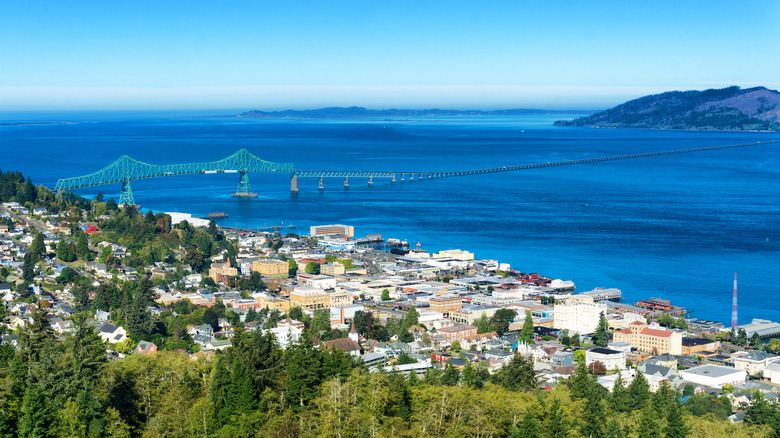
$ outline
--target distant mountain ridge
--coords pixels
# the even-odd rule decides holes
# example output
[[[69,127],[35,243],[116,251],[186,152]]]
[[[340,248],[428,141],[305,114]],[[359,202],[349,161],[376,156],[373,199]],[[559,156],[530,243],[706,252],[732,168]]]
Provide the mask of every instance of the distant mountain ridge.
[[[762,87],[743,89],[737,86],[720,89],[710,89],[702,91],[672,91],[654,95],[648,95],[591,115],[570,120],[562,120],[555,122],[555,126],[588,126],[608,128],[690,129],[697,130],[780,131],[780,92]]]
[[[409,109],[391,109],[377,110],[354,106],[352,107],[333,107],[305,110],[263,111],[255,110],[242,113],[237,116],[243,118],[282,118],[286,117],[301,118],[350,118],[373,117],[403,117],[426,116],[459,116],[464,115],[473,116],[484,115],[488,116],[497,115],[521,115],[544,114],[560,114],[583,113],[583,111],[568,111],[533,109],[515,109],[486,111],[478,110],[460,110],[426,109],[419,110]]]

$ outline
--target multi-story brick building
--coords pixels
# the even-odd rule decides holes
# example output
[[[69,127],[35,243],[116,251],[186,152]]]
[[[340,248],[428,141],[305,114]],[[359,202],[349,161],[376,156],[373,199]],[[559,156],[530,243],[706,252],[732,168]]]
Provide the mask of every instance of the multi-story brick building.
[[[437,296],[429,300],[430,310],[443,313],[446,315],[452,310],[457,310],[461,309],[463,305],[462,300],[459,296]]]
[[[448,327],[443,327],[437,330],[437,333],[444,336],[446,340],[451,342],[473,337],[477,335],[477,327],[463,324],[459,324]]]

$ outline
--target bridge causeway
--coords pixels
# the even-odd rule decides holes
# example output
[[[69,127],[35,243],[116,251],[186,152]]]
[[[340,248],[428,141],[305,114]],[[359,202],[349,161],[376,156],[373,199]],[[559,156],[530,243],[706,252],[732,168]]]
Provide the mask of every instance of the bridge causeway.
[[[243,149],[221,160],[212,162],[164,165],[154,165],[145,163],[124,155],[109,165],[91,174],[58,180],[54,190],[69,190],[115,183],[122,183],[119,204],[134,204],[134,199],[130,185],[131,180],[177,175],[194,174],[233,173],[238,175],[239,179],[237,190],[231,196],[240,197],[257,197],[252,192],[247,174],[251,172],[278,173],[289,173],[291,178],[291,192],[298,193],[298,178],[319,178],[319,189],[324,189],[324,178],[343,178],[345,188],[349,186],[349,178],[368,178],[368,184],[372,185],[375,178],[390,178],[390,182],[434,179],[551,167],[630,159],[764,145],[779,143],[780,139],[768,141],[704,147],[570,160],[459,171],[375,171],[353,170],[297,170],[292,163],[274,163],[263,160]]]

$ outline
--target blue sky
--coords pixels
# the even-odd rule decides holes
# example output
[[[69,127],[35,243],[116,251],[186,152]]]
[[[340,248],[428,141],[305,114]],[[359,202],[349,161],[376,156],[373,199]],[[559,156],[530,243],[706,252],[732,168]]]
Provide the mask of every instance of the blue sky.
[[[112,2],[11,0],[3,2],[0,22],[0,110],[121,109],[270,109],[349,105],[376,107],[516,108],[601,108],[649,93],[675,89],[701,89],[731,85],[780,87],[780,1],[643,2],[403,1],[144,1]]]

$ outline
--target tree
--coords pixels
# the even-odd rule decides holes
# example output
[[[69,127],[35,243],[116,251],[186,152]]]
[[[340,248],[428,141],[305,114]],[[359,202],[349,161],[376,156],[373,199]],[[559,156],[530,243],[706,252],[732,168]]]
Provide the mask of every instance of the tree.
[[[640,410],[646,405],[650,396],[649,389],[649,384],[641,371],[637,370],[637,373],[634,379],[628,387],[628,391],[631,401],[631,410]]]
[[[661,428],[657,417],[658,413],[653,409],[652,404],[648,403],[642,409],[639,419],[638,436],[640,438],[661,438]]]
[[[532,358],[527,358],[516,352],[513,358],[497,372],[493,376],[493,382],[504,387],[509,390],[516,391],[528,391],[536,389],[539,383]]]
[[[23,267],[23,278],[26,283],[30,283],[34,280],[35,276],[35,257],[29,252],[24,256]]]
[[[534,331],[534,326],[530,310],[525,315],[524,323],[520,333],[520,338],[524,340],[530,341],[533,335]]]
[[[382,290],[381,296],[381,300],[384,301],[390,300],[390,295],[389,290],[385,288],[385,289]]]
[[[601,396],[600,385],[593,382],[587,390],[585,403],[583,413],[583,421],[581,427],[582,436],[594,438],[604,438],[605,427],[604,404]]]
[[[415,306],[411,306],[404,317],[403,320],[402,326],[407,329],[419,323],[419,317],[420,313],[417,310]]]
[[[618,372],[617,377],[614,383],[612,391],[610,395],[610,403],[613,409],[618,412],[626,412],[630,407],[630,402],[631,404],[630,396],[626,390],[624,381],[622,377],[622,373]]]
[[[45,246],[42,233],[39,232],[35,234],[32,242],[28,248],[28,252],[31,256],[33,264],[41,260],[44,254],[45,250]]]
[[[599,361],[593,361],[588,367],[589,370],[592,374],[597,375],[602,375],[606,374],[607,370],[605,364]]]
[[[56,252],[57,254],[57,258],[65,262],[71,262],[75,260],[75,256],[72,251],[71,244],[64,239],[63,239],[58,243]]]
[[[79,232],[77,238],[76,253],[80,259],[84,260],[88,260],[90,255],[86,232]]]
[[[664,429],[664,434],[665,438],[685,438],[690,434],[690,429],[682,417],[681,412],[681,407],[679,401],[675,400],[676,401],[669,406],[667,417],[667,423]]]
[[[479,320],[477,320],[475,324],[478,330],[477,329],[478,334],[486,333],[490,331],[490,322],[485,312],[483,312]]]
[[[543,426],[544,436],[548,438],[564,438],[569,437],[571,428],[570,422],[558,399],[553,399],[545,416]]]
[[[308,274],[314,275],[318,275],[320,272],[320,264],[315,262],[308,262],[305,267],[305,272]]]
[[[750,338],[750,346],[753,348],[757,349],[761,349],[763,346],[763,342],[757,332],[754,332],[752,336]]]
[[[608,332],[607,334],[608,327],[608,323],[603,313],[600,317],[598,325],[596,330],[591,338],[594,345],[602,347],[606,347],[608,344]]]
[[[448,361],[445,366],[444,372],[440,380],[442,384],[446,385],[453,386],[457,385],[460,379],[460,373],[456,367],[452,366]]]
[[[747,334],[744,328],[740,328],[738,332],[736,341],[734,341],[735,344],[741,346],[746,346],[748,341]]]
[[[517,315],[517,312],[511,309],[499,309],[491,318],[491,327],[493,331],[496,331],[499,336],[502,336],[508,329],[510,323],[514,320]]]
[[[298,266],[297,262],[293,259],[292,258],[288,260],[288,277],[293,277],[297,274]]]

